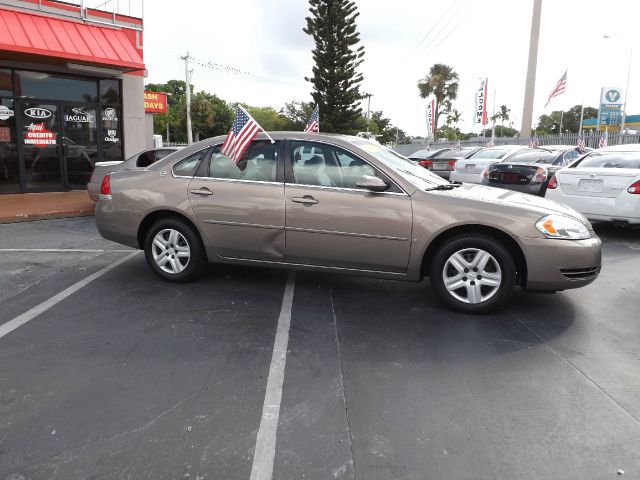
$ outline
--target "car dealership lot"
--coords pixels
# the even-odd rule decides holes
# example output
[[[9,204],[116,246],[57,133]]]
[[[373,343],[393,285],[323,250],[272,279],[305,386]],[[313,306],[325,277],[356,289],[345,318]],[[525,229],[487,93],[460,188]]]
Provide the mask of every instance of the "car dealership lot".
[[[552,295],[523,294],[518,288],[505,308],[490,316],[457,315],[439,305],[426,281],[420,284],[312,273],[296,273],[272,478],[282,479],[610,478],[620,469],[632,479],[640,473],[640,329],[638,322],[640,275],[640,231],[597,228],[603,240],[603,269],[599,279],[585,288]],[[249,479],[288,273],[282,270],[213,265],[200,281],[182,285],[163,283],[148,268],[140,252],[0,338],[0,479],[138,478]],[[0,327],[131,253],[128,249],[101,239],[91,217],[0,225]]]

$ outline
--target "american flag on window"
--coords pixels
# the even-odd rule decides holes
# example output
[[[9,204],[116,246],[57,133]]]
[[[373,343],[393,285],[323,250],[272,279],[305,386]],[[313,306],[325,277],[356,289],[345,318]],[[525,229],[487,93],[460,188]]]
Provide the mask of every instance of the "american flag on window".
[[[539,148],[540,144],[538,139],[537,136],[533,136],[535,137],[530,137],[529,144],[529,148]]]
[[[316,106],[314,109],[308,122],[304,129],[304,132],[319,133],[319,106]]]
[[[545,105],[545,109],[549,105],[550,101],[555,97],[560,95],[565,92],[566,88],[567,74],[568,70],[566,70],[551,92]]]
[[[577,143],[577,149],[580,154],[585,153],[586,147],[585,141],[583,137],[582,136],[578,138]]]
[[[490,148],[494,146],[494,142],[492,138],[485,146],[486,148]]]
[[[234,121],[226,139],[221,148],[221,152],[237,164],[245,151],[251,142],[262,128],[245,110],[238,106],[236,109],[236,115]]]

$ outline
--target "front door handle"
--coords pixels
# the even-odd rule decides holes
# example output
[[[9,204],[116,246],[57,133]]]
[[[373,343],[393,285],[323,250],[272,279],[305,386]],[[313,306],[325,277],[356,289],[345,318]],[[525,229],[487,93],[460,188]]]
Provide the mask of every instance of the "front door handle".
[[[199,189],[191,190],[190,193],[203,196],[209,196],[213,194],[213,192],[206,188],[207,187]]]
[[[293,197],[292,200],[293,202],[300,203],[307,205],[311,205],[319,203],[318,202],[318,200],[317,200],[311,196],[307,195],[306,196],[300,197]]]

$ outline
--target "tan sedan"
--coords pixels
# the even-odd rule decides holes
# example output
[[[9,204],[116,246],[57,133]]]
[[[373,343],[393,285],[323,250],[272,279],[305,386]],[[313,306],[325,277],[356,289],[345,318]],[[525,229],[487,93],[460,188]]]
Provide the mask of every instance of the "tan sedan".
[[[97,228],[105,238],[144,250],[151,269],[164,280],[182,282],[196,278],[207,262],[246,264],[370,276],[418,282],[427,275],[439,299],[451,308],[467,312],[484,312],[506,303],[515,285],[531,291],[556,291],[584,286],[596,279],[601,265],[601,244],[589,223],[580,213],[564,205],[530,195],[478,185],[450,183],[380,145],[362,138],[337,135],[273,132],[274,144],[259,134],[237,164],[219,152],[225,136],[200,141],[148,167],[112,173],[104,178],[96,211]]]

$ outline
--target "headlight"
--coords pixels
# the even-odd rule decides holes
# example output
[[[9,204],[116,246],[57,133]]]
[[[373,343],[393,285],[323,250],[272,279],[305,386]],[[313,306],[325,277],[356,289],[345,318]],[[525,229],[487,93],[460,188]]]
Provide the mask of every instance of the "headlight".
[[[554,214],[543,217],[534,226],[548,238],[565,239],[571,239],[578,240],[591,238],[591,234],[585,225],[578,221],[569,217]]]

